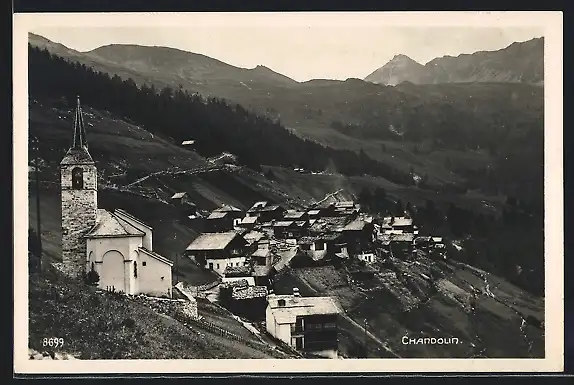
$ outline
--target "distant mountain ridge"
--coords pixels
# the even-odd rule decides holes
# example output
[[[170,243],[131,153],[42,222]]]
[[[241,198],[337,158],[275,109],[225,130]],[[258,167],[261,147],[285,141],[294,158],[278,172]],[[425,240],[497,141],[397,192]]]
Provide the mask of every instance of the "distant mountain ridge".
[[[274,84],[287,85],[297,82],[284,75],[278,73],[264,66],[259,65],[252,69],[240,68],[204,55],[167,47],[117,44],[112,44],[97,48],[84,54],[95,59],[100,59],[143,73],[165,72],[177,75],[186,80],[200,82],[207,81],[234,80],[248,84],[261,82]]]
[[[436,58],[424,65],[417,62],[404,55],[397,55],[385,65],[368,75],[364,80],[369,82],[386,85],[396,85],[406,81],[416,84],[427,84],[481,82],[524,83],[542,85],[544,80],[544,38],[542,37],[523,42],[516,42],[503,49],[495,51],[481,51],[470,54],[462,54],[455,57],[447,56]]]

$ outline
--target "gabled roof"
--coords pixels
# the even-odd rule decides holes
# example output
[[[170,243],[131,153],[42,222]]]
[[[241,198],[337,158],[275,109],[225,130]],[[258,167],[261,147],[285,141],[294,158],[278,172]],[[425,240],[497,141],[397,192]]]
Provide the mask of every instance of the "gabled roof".
[[[266,201],[260,201],[253,204],[253,206],[247,211],[251,213],[253,212],[257,212],[267,206],[268,202]]]
[[[241,236],[235,232],[224,232],[222,233],[205,233],[200,235],[188,246],[186,250],[192,251],[203,250],[223,250],[234,240]]]
[[[284,208],[279,205],[275,204],[273,205],[268,205],[262,208],[260,211],[265,212],[269,212],[274,211],[279,209],[284,210]]]
[[[304,216],[305,214],[305,212],[298,211],[294,210],[286,210],[288,211],[284,214],[284,218],[287,219],[298,219]]]
[[[104,209],[97,209],[96,224],[85,236],[87,238],[114,237],[124,237],[135,236],[142,237],[146,234],[114,214]]]
[[[242,210],[231,205],[224,204],[219,208],[214,210],[214,212],[241,212]]]
[[[187,193],[185,192],[177,192],[179,193],[175,193],[171,198],[172,199],[179,199],[184,197]]]
[[[173,262],[170,260],[154,252],[143,247],[139,247],[138,250],[155,259],[161,262],[170,266],[173,266]]]
[[[115,209],[114,212],[115,215],[122,217],[122,216],[126,218],[130,219],[143,226],[151,230],[153,230],[153,228],[148,224],[144,222],[140,219],[136,217],[122,209]]]
[[[278,221],[273,224],[273,227],[288,227],[293,225],[294,223],[294,221]]]
[[[213,211],[207,218],[208,220],[219,219],[223,218],[228,215],[228,212],[223,212]]]
[[[343,231],[360,231],[364,229],[367,223],[364,220],[360,219],[355,219],[346,225],[343,229]]]
[[[250,216],[252,217],[245,217],[241,220],[240,224],[252,224],[256,223],[259,218],[255,216]]]
[[[227,266],[225,270],[224,271],[224,276],[227,277],[246,277],[251,275],[252,271],[252,267],[248,265],[246,266]]]

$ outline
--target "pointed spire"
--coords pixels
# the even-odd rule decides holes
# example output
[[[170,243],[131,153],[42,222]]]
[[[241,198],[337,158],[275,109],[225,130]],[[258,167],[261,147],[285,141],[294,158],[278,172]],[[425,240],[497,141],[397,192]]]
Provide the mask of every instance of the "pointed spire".
[[[86,132],[85,130],[81,108],[79,94],[77,97],[77,105],[75,113],[74,126],[74,135],[72,148],[78,149],[87,148]]]

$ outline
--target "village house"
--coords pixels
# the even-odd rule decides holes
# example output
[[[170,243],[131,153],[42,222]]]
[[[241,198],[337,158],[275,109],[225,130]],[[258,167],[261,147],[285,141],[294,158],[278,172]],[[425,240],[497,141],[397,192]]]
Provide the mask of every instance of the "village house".
[[[255,280],[253,276],[253,267],[249,264],[245,264],[240,266],[227,266],[223,272],[221,282],[231,282],[236,281],[243,280],[247,281],[248,285],[255,286]]]
[[[265,319],[265,312],[267,304],[266,298],[268,294],[268,288],[265,286],[257,286],[249,285],[247,280],[237,280],[239,281],[228,282],[221,284],[219,298],[220,303],[235,315],[249,319],[251,321],[261,321]]]
[[[268,303],[265,314],[267,332],[273,336],[299,351],[332,358],[336,358],[338,354],[338,322],[339,308],[332,297],[301,297],[296,287],[292,295],[282,295],[270,294],[266,297]]]
[[[244,217],[244,213],[239,209],[235,207],[228,205],[223,205],[223,206],[213,211],[207,218],[205,222],[205,232],[224,232],[232,230],[240,223],[242,218]]]
[[[309,218],[308,213],[307,213],[303,211],[292,210],[288,210],[284,213],[283,218],[284,220],[301,221],[307,221]]]
[[[346,225],[342,230],[340,239],[347,244],[348,252],[352,255],[357,255],[362,254],[365,252],[373,252],[374,228],[373,224],[368,222],[361,218],[357,218]]]
[[[401,216],[390,216],[384,218],[382,226],[384,233],[392,233],[384,230],[392,229],[394,233],[402,232],[403,233],[409,233],[418,234],[417,228],[414,224],[412,218]]]
[[[273,233],[276,238],[281,239],[296,239],[303,236],[307,235],[308,231],[308,221],[282,220],[273,223]]]
[[[277,221],[282,219],[286,209],[279,205],[273,204],[275,205],[268,205],[262,208],[259,215],[260,222],[266,222]]]
[[[225,232],[223,233],[205,233],[196,238],[186,249],[186,255],[194,260],[200,265],[207,269],[212,270],[222,276],[227,266],[242,266],[246,264],[245,248],[247,243],[243,237],[236,232]]]
[[[189,199],[188,194],[185,192],[178,192],[174,194],[173,194],[171,198],[172,202],[182,205],[185,204],[192,204],[195,206]]]
[[[438,258],[442,259],[446,259],[446,246],[443,241],[442,237],[432,237],[431,255]]]
[[[320,266],[331,262],[333,257],[338,253],[346,253],[346,245],[342,247],[340,242],[338,242],[339,234],[335,233],[325,233],[325,234],[303,237],[298,240],[298,246],[299,248],[297,254],[293,259],[291,263],[293,267],[316,266]]]
[[[319,209],[312,209],[307,211],[307,215],[309,219],[316,219],[320,218],[321,214],[321,210]]]
[[[172,261],[154,252],[152,240],[153,232],[152,227],[122,209],[111,211],[98,207],[97,169],[88,149],[79,98],[75,114],[73,144],[60,163],[61,181],[62,271],[78,280],[92,270],[99,275],[98,288],[133,294],[142,294],[172,297]]]
[[[405,258],[411,255],[413,248],[414,234],[410,233],[401,233],[397,234],[389,234],[390,248],[393,256],[399,258]]]
[[[334,205],[334,216],[343,216],[356,217],[359,213],[360,210],[359,206],[352,201],[344,201],[340,202],[336,202]]]
[[[192,220],[201,216],[198,212],[197,207],[189,198],[188,194],[185,192],[178,192],[172,195],[171,200],[178,208],[183,216]]]
[[[246,216],[240,220],[236,225],[237,228],[242,229],[250,230],[255,228],[258,222],[259,217],[255,216]]]
[[[264,207],[268,205],[268,201],[258,201],[252,205],[252,207],[247,210],[246,215],[248,217],[258,217],[261,211]]]

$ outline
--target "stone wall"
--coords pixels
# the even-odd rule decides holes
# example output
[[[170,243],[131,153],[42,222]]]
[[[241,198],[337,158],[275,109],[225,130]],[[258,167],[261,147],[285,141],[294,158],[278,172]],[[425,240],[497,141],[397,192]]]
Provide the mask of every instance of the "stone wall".
[[[143,295],[139,295],[131,297],[133,300],[141,303],[149,307],[153,310],[159,313],[168,315],[180,321],[189,318],[198,319],[198,311],[196,299],[189,300],[179,299],[171,299],[150,297]]]
[[[95,225],[97,213],[97,175],[95,166],[71,166],[62,168],[61,175],[62,190],[61,195],[62,243],[62,261],[67,266],[66,271],[74,277],[81,277],[85,271],[87,255],[87,244],[86,239],[82,237]],[[71,170],[75,167],[82,167],[84,170],[84,189],[79,189],[75,190],[71,189]]]

